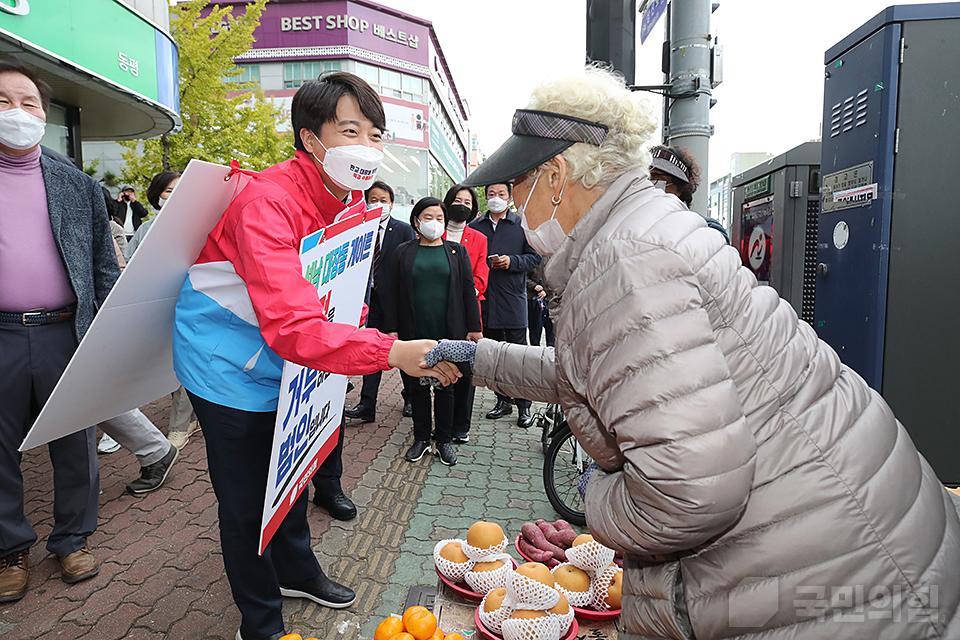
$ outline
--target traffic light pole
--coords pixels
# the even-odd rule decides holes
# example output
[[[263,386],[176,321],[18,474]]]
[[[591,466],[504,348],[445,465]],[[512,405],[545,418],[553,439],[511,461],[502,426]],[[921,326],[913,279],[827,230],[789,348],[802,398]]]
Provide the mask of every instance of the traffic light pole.
[[[677,146],[686,147],[698,161],[701,171],[701,184],[694,196],[691,209],[699,213],[706,214],[708,210],[709,186],[708,171],[709,141],[714,129],[709,123],[709,111],[712,92],[711,84],[712,38],[710,30],[711,0],[671,0],[669,30],[670,53],[669,96],[666,101],[669,118],[664,134],[667,146]]]

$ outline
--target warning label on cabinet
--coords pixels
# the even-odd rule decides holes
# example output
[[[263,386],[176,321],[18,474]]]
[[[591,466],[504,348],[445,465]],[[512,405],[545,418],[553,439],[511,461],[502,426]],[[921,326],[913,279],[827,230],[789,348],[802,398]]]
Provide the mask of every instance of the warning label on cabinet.
[[[873,161],[823,176],[822,181],[822,213],[828,213],[850,208],[868,205],[877,197],[877,186],[873,180]]]

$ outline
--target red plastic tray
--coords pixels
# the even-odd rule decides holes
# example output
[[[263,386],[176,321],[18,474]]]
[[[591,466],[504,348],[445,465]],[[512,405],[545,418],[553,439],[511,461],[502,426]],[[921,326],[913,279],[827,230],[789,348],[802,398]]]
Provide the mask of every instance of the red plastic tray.
[[[473,592],[465,582],[459,583],[454,583],[449,579],[440,573],[435,565],[435,570],[441,581],[457,594],[466,599],[478,602],[482,600],[485,594]],[[514,569],[518,568],[519,564],[515,559],[511,558]]]
[[[503,640],[502,636],[496,634],[492,631],[485,628],[479,616],[479,606],[475,612],[475,623],[480,635],[488,640]],[[576,616],[572,621],[568,633],[561,637],[561,640],[574,640],[576,637],[579,629],[579,625]]]

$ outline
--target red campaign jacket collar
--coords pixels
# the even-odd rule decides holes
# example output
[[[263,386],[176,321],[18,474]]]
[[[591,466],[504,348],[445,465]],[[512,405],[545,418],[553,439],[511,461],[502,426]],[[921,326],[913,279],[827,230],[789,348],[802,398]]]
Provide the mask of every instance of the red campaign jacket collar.
[[[367,210],[363,192],[358,190],[351,192],[346,204],[334,196],[323,182],[322,178],[313,161],[310,154],[297,150],[292,160],[269,168],[258,174],[249,173],[268,179],[282,187],[305,211],[327,226],[332,225],[341,214],[347,213],[351,214]]]

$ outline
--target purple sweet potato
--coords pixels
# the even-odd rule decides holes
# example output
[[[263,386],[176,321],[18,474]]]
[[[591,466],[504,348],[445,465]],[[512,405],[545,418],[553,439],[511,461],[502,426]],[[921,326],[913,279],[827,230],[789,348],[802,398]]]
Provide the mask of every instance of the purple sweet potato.
[[[545,534],[544,529],[551,526],[552,533],[556,535],[556,532],[549,523],[544,522],[539,528],[535,526],[527,526],[532,523],[525,523],[521,530],[522,538],[527,539],[532,545],[541,550],[549,552],[551,556],[565,561],[565,554],[563,549],[549,541]]]
[[[544,563],[547,567],[552,569],[560,564],[561,564],[561,562],[554,558],[550,559]]]
[[[564,530],[574,531],[571,525],[566,521],[561,518],[553,523],[555,528],[559,531]]]
[[[553,559],[553,555],[548,551],[540,549],[536,547],[525,539],[522,536],[518,543],[520,551],[522,551],[524,555],[533,561],[537,562],[546,563]]]
[[[553,539],[556,536],[557,532],[552,523],[544,521],[543,523],[537,525],[544,535],[548,541],[552,544],[556,544]]]
[[[535,544],[539,534],[541,533],[538,527],[534,523],[527,522],[522,525],[521,530],[521,537],[532,544]]]

